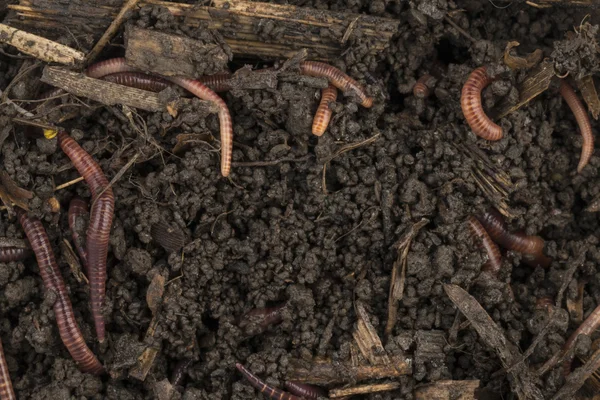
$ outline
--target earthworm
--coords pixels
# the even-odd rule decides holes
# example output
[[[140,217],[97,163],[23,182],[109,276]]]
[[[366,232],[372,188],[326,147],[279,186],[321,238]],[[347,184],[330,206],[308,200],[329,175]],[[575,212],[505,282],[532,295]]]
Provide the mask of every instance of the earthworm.
[[[565,343],[562,350],[562,354],[565,355],[571,348],[574,344],[577,338],[581,335],[589,335],[597,330],[600,325],[600,305],[598,305],[592,312],[583,322],[572,334],[569,338]],[[572,358],[566,359],[563,364],[563,371],[564,375],[568,375],[570,372]]]
[[[594,147],[594,139],[588,113],[570,85],[563,79],[561,82],[559,91],[562,96],[572,111],[579,126],[580,132],[583,140],[580,159],[576,172],[580,173],[590,160]]]
[[[88,276],[90,283],[91,308],[99,343],[103,342],[105,338],[105,323],[102,313],[105,297],[106,265],[110,233],[114,211],[114,196],[107,179],[98,163],[69,136],[61,130],[58,134],[58,142],[64,153],[69,157],[79,173],[85,180],[89,186],[92,194],[92,204],[86,242],[87,258],[89,271]]]
[[[193,359],[187,359],[187,358],[179,361],[176,365],[172,373],[170,381],[172,386],[181,386],[186,373],[187,368],[191,365]]]
[[[231,90],[231,84],[227,81],[231,78],[231,74],[227,72],[216,73],[216,74],[201,76],[197,80],[205,85],[212,90],[216,92],[223,92]]]
[[[16,208],[20,224],[23,228],[32,248],[38,263],[41,276],[46,290],[55,292],[56,298],[53,307],[60,336],[70,354],[83,372],[99,375],[104,372],[104,368],[86,344],[75,318],[71,302],[68,296],[67,290],[59,269],[46,232],[41,222],[36,218],[27,216],[25,211]]]
[[[373,103],[373,98],[367,95],[364,88],[356,81],[349,76],[338,69],[325,63],[312,61],[305,61],[300,63],[300,70],[302,74],[311,76],[327,78],[331,84],[344,92],[354,92],[358,97],[363,107],[370,108]]]
[[[140,89],[153,92],[159,92],[171,86],[170,82],[160,77],[138,72],[121,72],[102,77],[103,80],[115,83],[121,85]]]
[[[285,392],[280,389],[274,388],[268,385],[253,374],[240,363],[236,363],[236,367],[248,381],[252,386],[268,397],[274,400],[302,400],[301,398]]]
[[[77,229],[77,221],[83,215],[88,215],[88,205],[86,201],[78,197],[74,197],[69,204],[68,215],[68,222],[74,244],[84,266],[87,275],[89,275],[87,256],[87,251],[85,245],[85,240],[81,237],[79,229]]]
[[[477,218],[495,242],[507,249],[531,256],[531,258],[523,258],[526,263],[534,267],[539,266],[546,267],[551,263],[551,259],[543,254],[544,240],[538,236],[528,236],[521,232],[511,233],[508,229],[503,217],[496,209],[490,208],[481,216]]]
[[[502,128],[493,122],[485,113],[483,109],[481,95],[482,90],[493,81],[493,80],[486,75],[487,67],[479,67],[472,72],[463,86],[461,96],[461,108],[467,123],[475,134],[480,137],[487,140],[494,141],[500,140],[503,136],[503,132]]]
[[[0,340],[0,400],[16,400],[17,398],[14,392],[6,361],[2,344]]]
[[[413,88],[413,95],[418,98],[422,99],[427,98],[431,94],[431,90],[434,86],[436,81],[435,77],[429,74],[425,74],[419,78]]]
[[[2,247],[0,250],[0,263],[6,263],[14,261],[19,261],[25,259],[29,254],[28,250],[24,248],[10,247]]]
[[[231,168],[231,164],[233,140],[233,133],[232,120],[226,104],[217,94],[199,81],[183,77],[166,77],[166,79],[182,87],[201,99],[210,101],[217,105],[219,110],[218,114],[220,122],[221,146],[221,172],[224,177],[229,175]],[[89,67],[86,72],[89,77],[98,78],[115,73],[136,71],[126,64],[125,58],[113,58],[95,64]]]
[[[325,397],[326,395],[325,391],[318,387],[312,385],[287,381],[284,384],[285,388],[291,393],[305,399],[310,400],[317,400],[319,396]]]
[[[496,244],[492,240],[487,232],[479,221],[474,216],[469,216],[467,221],[471,232],[476,239],[480,248],[486,252],[489,260],[483,265],[482,270],[487,271],[494,275],[498,274],[502,266],[500,250]]]
[[[281,323],[283,319],[283,312],[287,306],[287,302],[273,307],[261,308],[256,308],[249,311],[240,318],[239,324],[240,328],[246,330],[248,334],[258,334],[267,330],[269,326]]]
[[[314,118],[312,128],[312,133],[317,136],[321,136],[327,128],[332,115],[332,111],[330,107],[331,103],[336,101],[337,97],[337,91],[336,87],[330,84],[328,87],[322,90],[321,100]]]

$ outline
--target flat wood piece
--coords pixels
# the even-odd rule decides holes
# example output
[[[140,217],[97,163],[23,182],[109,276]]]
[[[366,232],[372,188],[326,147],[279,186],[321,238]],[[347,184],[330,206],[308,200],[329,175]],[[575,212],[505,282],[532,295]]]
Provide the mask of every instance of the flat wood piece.
[[[495,351],[505,369],[509,369],[511,387],[519,399],[541,400],[544,398],[539,387],[541,383],[538,378],[534,377],[527,366],[526,362],[522,361],[521,354],[516,346],[508,340],[502,331],[478,302],[475,298],[457,285],[445,284],[444,289],[449,298],[470,322],[472,327],[476,330],[482,341]]]
[[[345,388],[335,389],[330,390],[328,396],[330,399],[334,399],[357,395],[373,393],[390,391],[400,389],[402,385],[398,382],[388,382],[384,383],[360,385]]]
[[[145,29],[129,25],[126,29],[125,40],[126,52],[125,56],[129,65],[144,71],[148,71],[166,76],[184,76],[197,78],[201,76],[223,71],[227,69],[228,56],[217,43],[208,43],[183,36],[160,32],[155,30]]]
[[[353,333],[353,336],[363,356],[373,365],[389,364],[390,360],[376,331],[372,324],[371,324],[369,316],[361,302],[357,300],[355,307],[358,319],[356,328]]]
[[[83,74],[56,67],[45,66],[41,80],[53,86],[58,87],[74,95],[88,98],[106,105],[115,105],[119,104],[148,111],[159,112],[166,111],[167,105],[174,107],[175,102],[166,102],[161,99],[160,94],[156,93],[120,85],[114,83],[88,77]],[[211,113],[215,107],[211,102],[203,101],[199,102],[200,107],[208,113]],[[183,106],[182,103],[177,106]]]
[[[234,54],[273,59],[289,58],[300,49],[306,48],[310,59],[327,61],[339,58],[354,38],[360,37],[371,54],[376,54],[387,47],[391,38],[398,30],[400,20],[336,11],[323,10],[287,5],[233,0],[213,0],[208,6],[170,2],[158,0],[140,0],[139,6],[163,6],[175,16],[184,18],[184,24],[191,28],[203,27],[218,32]],[[16,13],[8,17],[8,23],[18,27],[31,27],[52,34],[52,30],[63,33],[66,26],[74,35],[92,33],[99,37],[108,27],[121,9],[121,4],[105,4],[101,2],[66,2],[62,0],[19,0],[19,4],[8,5]]]
[[[553,65],[551,61],[545,61],[540,64],[528,74],[526,79],[519,85],[519,99],[516,104],[511,104],[506,101],[502,102],[494,112],[492,113],[497,120],[517,110],[539,95],[549,88],[552,79],[555,75]]]
[[[596,121],[600,113],[600,100],[596,90],[594,81],[593,76],[589,75],[581,79],[576,82],[579,89],[588,107],[588,109]]]
[[[21,52],[32,56],[38,59],[46,62],[73,65],[84,60],[85,55],[81,52],[43,37],[20,30],[4,24],[0,24],[0,42],[6,43],[15,47]]]
[[[416,388],[414,392],[415,400],[476,400],[475,391],[480,387],[480,380],[466,380],[460,381],[444,380],[424,385]]]
[[[412,374],[412,358],[400,356],[390,356],[390,364],[384,365],[354,365],[350,363],[330,362],[308,362],[301,360],[291,360],[288,372],[288,380],[312,384],[319,386],[324,386],[344,384],[351,382],[359,382],[371,379],[394,378]]]

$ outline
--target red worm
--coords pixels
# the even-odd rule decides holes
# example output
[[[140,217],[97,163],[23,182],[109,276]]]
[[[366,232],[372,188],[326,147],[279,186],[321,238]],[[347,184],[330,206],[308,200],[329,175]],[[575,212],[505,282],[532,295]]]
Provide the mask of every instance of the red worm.
[[[435,77],[429,74],[425,74],[419,78],[413,88],[413,95],[418,98],[423,99],[427,98],[431,94],[431,90],[434,86],[436,81]]]
[[[481,224],[475,217],[469,215],[468,220],[469,229],[476,240],[481,249],[485,251],[488,257],[488,261],[483,265],[482,270],[487,271],[494,275],[498,274],[502,266],[500,250],[497,245],[493,242],[488,233]]]
[[[83,372],[99,375],[104,372],[104,368],[86,344],[73,313],[72,305],[68,295],[66,287],[57,264],[46,232],[41,222],[36,218],[30,217],[22,210],[16,209],[21,224],[30,243],[38,263],[41,276],[46,290],[55,292],[56,300],[53,307],[60,336],[70,354]]]
[[[310,400],[317,400],[320,396],[325,398],[326,392],[320,388],[312,385],[287,381],[284,384],[285,388],[291,393],[305,399]]]
[[[502,128],[493,122],[485,113],[482,106],[481,93],[484,88],[490,84],[493,80],[486,75],[486,67],[479,67],[472,72],[463,86],[461,96],[461,108],[467,123],[475,134],[480,137],[487,140],[494,141],[500,140],[503,136],[503,132]]]
[[[106,265],[110,233],[114,211],[114,196],[108,181],[98,163],[69,136],[61,130],[58,134],[58,142],[64,152],[71,160],[73,164],[89,186],[92,194],[92,205],[89,224],[87,232],[86,246],[90,286],[91,308],[98,339],[101,344],[105,338],[105,323],[102,313],[105,297]]]
[[[121,85],[140,89],[153,92],[159,92],[171,86],[170,82],[160,77],[155,76],[139,72],[121,72],[105,76],[101,79]]]
[[[87,260],[87,251],[85,245],[85,239],[80,235],[80,231],[77,226],[78,219],[82,218],[82,216],[88,214],[88,205],[86,201],[78,197],[74,197],[69,204],[68,217],[69,228],[71,231],[72,238],[76,249],[80,257],[85,269],[86,275],[89,275],[89,272]]]
[[[231,90],[231,86],[228,80],[231,78],[231,74],[227,72],[221,72],[223,73],[218,73],[211,75],[200,76],[197,80],[211,89],[216,92],[223,92]]]
[[[600,305],[598,305],[579,327],[576,329],[565,343],[562,350],[563,355],[567,353],[575,343],[576,339],[581,335],[589,335],[596,331],[600,326]],[[563,372],[566,377],[570,372],[572,359],[568,357],[568,359],[564,361],[563,368]]]
[[[241,363],[236,363],[236,367],[248,381],[252,386],[268,397],[274,400],[302,400],[301,398],[285,392],[279,389],[268,386],[265,382],[261,380],[244,367]]]
[[[25,259],[29,254],[28,250],[23,248],[11,247],[4,247],[0,249],[0,262],[5,263],[15,261],[19,261]]]
[[[523,259],[527,264],[534,267],[538,266],[547,267],[551,263],[551,259],[543,254],[544,240],[538,236],[528,236],[521,232],[513,233],[509,232],[503,217],[496,209],[491,208],[478,218],[481,223],[495,242],[504,248],[530,256]]]
[[[354,92],[358,97],[363,107],[370,108],[373,103],[373,98],[368,96],[362,86],[356,81],[340,70],[334,67],[324,63],[311,61],[305,61],[300,63],[300,70],[302,74],[311,76],[327,78],[331,84],[344,92]]]
[[[224,177],[229,175],[231,168],[231,164],[233,140],[233,133],[232,120],[226,104],[216,93],[197,80],[181,77],[167,77],[168,80],[182,87],[201,99],[213,102],[218,106],[218,114],[220,122],[221,144],[221,172]],[[89,67],[86,72],[88,76],[95,78],[100,78],[107,75],[123,72],[131,72],[136,70],[127,65],[124,58],[115,58],[97,63]]]
[[[283,320],[283,312],[287,306],[287,302],[282,303],[282,304],[272,307],[252,309],[241,317],[239,324],[240,328],[245,329],[250,334],[258,334],[267,330],[269,326],[281,323]]]
[[[16,400],[17,398],[14,392],[6,361],[2,344],[0,340],[0,400]]]
[[[312,128],[312,133],[317,136],[321,136],[327,128],[332,115],[332,111],[330,107],[331,103],[336,101],[337,97],[337,91],[336,87],[330,84],[328,87],[322,90],[321,100],[314,118]]]
[[[588,163],[592,155],[594,147],[594,140],[590,120],[587,112],[583,105],[569,84],[563,79],[560,86],[560,93],[572,111],[579,126],[583,141],[580,159],[576,172],[580,173]]]

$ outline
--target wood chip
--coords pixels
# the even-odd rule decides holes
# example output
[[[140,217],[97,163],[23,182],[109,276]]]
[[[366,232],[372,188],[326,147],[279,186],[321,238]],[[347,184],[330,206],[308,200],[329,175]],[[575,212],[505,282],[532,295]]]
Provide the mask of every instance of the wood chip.
[[[507,43],[504,54],[504,61],[507,66],[512,69],[528,69],[533,67],[539,63],[542,59],[543,53],[541,49],[537,49],[533,52],[524,57],[519,56],[515,56],[511,54],[511,50],[519,45],[520,43],[515,41],[511,41]]]
[[[0,24],[0,42],[9,44],[15,47],[21,52],[32,56],[43,61],[69,65],[73,65],[84,60],[85,54],[69,47],[50,40],[9,26],[4,24]]]
[[[402,385],[398,382],[385,382],[387,383],[370,384],[347,387],[348,388],[333,389],[329,391],[328,398],[333,399],[342,398],[347,396],[351,396],[365,394],[390,391],[400,389]]]
[[[417,387],[414,392],[415,400],[476,400],[475,391],[480,387],[480,380],[465,380],[461,381],[443,380]]]
[[[361,301],[357,301],[355,304],[355,308],[358,319],[356,328],[353,333],[353,336],[363,356],[373,365],[390,364],[390,360],[386,352],[378,335],[373,326],[370,322],[369,317]]]
[[[83,272],[79,260],[72,247],[67,239],[63,239],[60,243],[61,253],[63,257],[69,266],[72,273],[78,282],[78,283],[87,285],[89,282],[87,278]]]
[[[593,118],[597,120],[600,113],[600,100],[597,93],[595,86],[594,80],[592,74],[577,81],[575,81],[588,107],[589,112],[592,114]]]

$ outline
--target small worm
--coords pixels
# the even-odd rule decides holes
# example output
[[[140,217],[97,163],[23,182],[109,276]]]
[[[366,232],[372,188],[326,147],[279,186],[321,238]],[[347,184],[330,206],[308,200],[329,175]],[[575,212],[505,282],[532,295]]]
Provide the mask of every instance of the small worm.
[[[562,352],[563,356],[568,352],[575,343],[576,339],[581,335],[589,335],[596,331],[600,326],[600,305],[598,305],[592,312],[583,322],[572,334],[569,338],[565,343],[563,347]],[[566,377],[570,372],[572,358],[569,358],[563,362],[563,373]]]
[[[305,399],[310,400],[317,400],[319,396],[323,397],[327,396],[324,390],[320,388],[313,385],[306,384],[287,381],[284,384],[285,388],[291,393]]]
[[[317,136],[322,136],[327,128],[332,115],[332,111],[330,107],[331,103],[336,101],[337,97],[337,91],[336,87],[330,84],[328,87],[322,90],[321,100],[314,118],[312,128],[312,133]]]
[[[468,221],[469,228],[481,249],[485,251],[488,257],[488,261],[483,265],[482,270],[487,271],[494,275],[498,274],[502,266],[500,250],[497,245],[493,242],[488,233],[477,219],[473,216],[469,216],[467,221]]]
[[[16,400],[17,398],[14,392],[6,361],[2,344],[0,340],[0,400]]]
[[[87,258],[87,251],[85,245],[85,239],[81,237],[79,229],[77,229],[77,223],[79,218],[83,215],[88,215],[88,205],[86,201],[78,197],[74,197],[69,204],[68,215],[68,222],[74,244],[84,266],[84,268],[87,276],[89,273]]]
[[[437,79],[433,76],[429,74],[425,74],[419,78],[413,88],[413,95],[418,98],[423,99],[427,98],[431,94],[431,90],[435,85]]]
[[[26,258],[29,254],[28,249],[23,248],[11,247],[2,247],[0,250],[0,263],[6,263],[14,261],[20,261]]]
[[[65,154],[69,157],[79,173],[89,186],[92,194],[92,204],[86,242],[88,269],[88,277],[90,284],[91,308],[99,343],[103,342],[105,338],[105,324],[102,312],[105,300],[106,268],[107,257],[110,234],[114,212],[114,196],[107,179],[98,163],[64,131],[59,131],[58,136],[58,143]]]
[[[529,265],[534,267],[539,266],[546,267],[551,263],[551,259],[543,254],[544,240],[538,236],[528,236],[521,232],[514,233],[510,233],[502,215],[495,208],[490,208],[481,216],[477,218],[495,242],[507,249],[531,256],[530,258],[525,257],[524,260]]]
[[[253,374],[240,363],[236,363],[236,367],[248,381],[252,386],[268,397],[274,400],[302,400],[301,398],[285,392],[280,389],[274,388],[268,385]]]
[[[577,169],[579,174],[588,163],[592,155],[594,147],[594,140],[590,120],[587,112],[583,105],[569,84],[563,79],[561,82],[559,91],[562,96],[572,111],[579,126],[583,141],[580,159]]]
[[[197,80],[205,85],[212,90],[216,92],[223,92],[231,90],[231,86],[228,80],[231,78],[231,74],[227,72],[223,72],[210,75],[200,76]]]
[[[102,77],[103,80],[125,86],[137,88],[143,90],[154,92],[159,92],[171,86],[170,82],[160,77],[155,76],[139,72],[121,72]]]
[[[503,132],[502,128],[493,122],[485,113],[483,109],[481,95],[482,90],[492,82],[493,80],[486,75],[487,67],[479,67],[472,72],[463,86],[461,96],[461,108],[466,121],[474,133],[478,136],[484,139],[494,141],[500,140],[503,136]]]
[[[253,309],[242,315],[239,321],[239,327],[245,331],[248,335],[257,335],[267,330],[269,326],[278,324],[283,321],[283,311],[286,309],[288,302],[283,303],[273,307],[259,308]]]
[[[218,106],[218,114],[220,122],[221,146],[221,173],[225,178],[229,175],[231,168],[231,164],[233,140],[233,133],[232,120],[226,104],[217,94],[199,81],[183,77],[167,77],[166,79],[182,87],[201,99],[213,102]],[[136,70],[126,64],[125,58],[114,58],[94,64],[87,69],[86,73],[89,77],[96,78],[100,78],[107,75],[123,72],[132,72]]]
[[[46,290],[55,292],[56,300],[53,307],[60,336],[70,354],[83,372],[99,375],[104,372],[104,368],[86,344],[75,318],[71,302],[68,296],[66,287],[59,269],[46,232],[41,222],[36,218],[28,217],[25,211],[16,208],[19,221],[30,243],[38,263],[41,276]]]
[[[186,373],[187,368],[192,364],[193,360],[185,358],[179,361],[176,365],[172,373],[170,381],[172,386],[181,386]]]
[[[302,74],[317,77],[323,77],[328,79],[330,83],[344,92],[354,92],[358,97],[363,107],[370,108],[373,103],[373,98],[367,95],[364,88],[356,81],[349,76],[338,69],[325,63],[312,61],[305,61],[300,63],[300,70]]]

